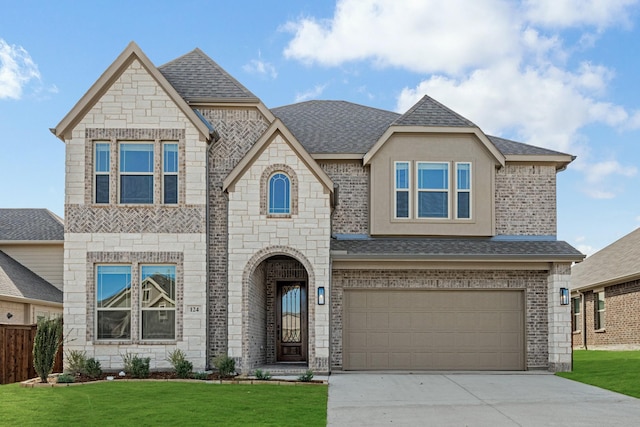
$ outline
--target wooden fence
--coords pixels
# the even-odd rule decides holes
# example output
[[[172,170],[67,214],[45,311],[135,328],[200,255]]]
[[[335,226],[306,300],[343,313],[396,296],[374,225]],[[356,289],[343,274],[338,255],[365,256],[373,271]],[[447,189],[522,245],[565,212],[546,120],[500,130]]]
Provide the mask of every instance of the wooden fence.
[[[0,326],[0,384],[5,384],[23,381],[37,376],[33,364],[33,347],[37,326],[35,325],[13,325],[5,324]],[[62,345],[58,351],[55,362],[53,372],[61,372],[63,364],[62,358],[63,350]]]

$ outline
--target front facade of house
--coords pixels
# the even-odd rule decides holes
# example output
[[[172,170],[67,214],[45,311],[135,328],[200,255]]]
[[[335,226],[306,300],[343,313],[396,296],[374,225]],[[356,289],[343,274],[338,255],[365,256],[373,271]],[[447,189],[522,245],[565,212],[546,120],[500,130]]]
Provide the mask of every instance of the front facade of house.
[[[577,264],[572,268],[571,293],[573,347],[583,349],[633,350],[640,349],[640,318],[638,314],[640,309],[640,228],[632,232],[587,258],[584,262]]]
[[[130,44],[52,132],[66,143],[65,314],[66,349],[84,350],[108,369],[120,369],[126,351],[151,358],[152,368],[168,368],[167,353],[179,347],[199,370],[210,367],[212,358],[226,353],[243,373],[280,363],[314,371],[379,369],[568,370],[571,365],[570,309],[560,305],[559,288],[568,287],[571,263],[582,259],[582,254],[556,238],[556,174],[574,159],[568,155],[485,135],[477,126],[427,96],[403,115],[340,101],[313,101],[271,109],[198,49],[157,68],[134,43]]]

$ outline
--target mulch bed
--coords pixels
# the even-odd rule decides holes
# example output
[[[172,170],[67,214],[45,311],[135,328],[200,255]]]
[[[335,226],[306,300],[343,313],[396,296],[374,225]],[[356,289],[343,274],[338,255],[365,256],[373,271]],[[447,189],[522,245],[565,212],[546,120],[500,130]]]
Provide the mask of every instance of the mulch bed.
[[[115,380],[130,379],[134,379],[132,376],[128,375],[121,377],[117,373],[104,373],[100,376],[96,378],[89,377],[81,374],[75,376],[75,383],[81,383],[105,380],[110,376]],[[155,371],[150,373],[149,377],[145,378],[146,379],[162,380],[175,379],[180,379],[174,372],[164,371]],[[222,377],[217,373],[208,373],[206,380],[231,380],[235,377]]]

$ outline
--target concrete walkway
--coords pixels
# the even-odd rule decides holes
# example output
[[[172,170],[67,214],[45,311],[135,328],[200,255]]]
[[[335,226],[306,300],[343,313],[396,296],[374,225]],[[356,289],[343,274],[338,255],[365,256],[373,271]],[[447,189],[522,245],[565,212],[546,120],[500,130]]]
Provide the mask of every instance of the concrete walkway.
[[[528,372],[524,373],[437,373],[415,374],[377,373],[333,373],[329,379],[328,426],[378,426],[382,425],[443,426],[640,426],[640,400],[545,373]]]

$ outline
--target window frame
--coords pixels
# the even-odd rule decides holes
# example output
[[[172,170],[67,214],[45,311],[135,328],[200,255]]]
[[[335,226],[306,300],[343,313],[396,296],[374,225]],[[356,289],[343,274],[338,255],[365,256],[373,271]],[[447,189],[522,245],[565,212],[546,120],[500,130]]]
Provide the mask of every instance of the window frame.
[[[453,202],[454,206],[455,220],[471,220],[473,217],[473,181],[472,162],[455,162],[454,164],[455,172],[454,182],[455,191],[454,189],[455,194]],[[469,195],[468,206],[469,204],[469,217],[460,217],[459,206],[459,197],[458,197],[460,193],[468,193]],[[468,165],[468,175],[469,173],[468,181],[469,179],[468,189],[460,189],[460,183],[458,178],[459,166],[462,165]]]
[[[133,328],[133,288],[132,284],[133,280],[133,269],[131,264],[127,264],[117,263],[113,264],[107,263],[100,263],[95,264],[94,271],[95,288],[94,292],[95,314],[94,324],[95,330],[95,339],[100,342],[111,341],[132,341],[134,333]],[[129,307],[123,307],[109,308],[99,307],[99,298],[98,298],[100,286],[99,277],[99,271],[100,267],[125,267],[129,269]],[[115,312],[129,312],[129,336],[127,337],[114,338],[110,337],[105,338],[100,336],[99,322],[100,318],[99,313],[108,311]]]
[[[451,219],[451,162],[445,161],[415,161],[415,189],[414,194],[415,200],[414,204],[415,206],[414,210],[415,218],[419,220],[427,220],[442,221]],[[444,189],[438,188],[420,188],[419,181],[420,164],[429,164],[446,165],[446,179],[444,181],[446,185]],[[447,210],[446,216],[420,216],[420,193],[444,193],[446,196],[446,201],[445,205]]]
[[[177,293],[178,295],[177,268],[176,264],[164,263],[159,264],[149,263],[141,263],[139,266],[139,285],[140,293],[143,293],[142,285],[145,278],[143,274],[144,267],[148,267],[163,268],[168,267],[173,270],[173,307],[167,307],[165,302],[161,302],[158,307],[143,307],[143,300],[141,299],[138,307],[139,319],[139,338],[140,342],[173,341],[177,339],[178,326]],[[168,313],[166,312],[172,311],[174,314],[173,337],[151,338],[144,338],[144,324],[143,320],[145,312],[154,312],[154,311],[158,313],[159,320],[163,321],[168,320]]]
[[[118,204],[121,205],[141,205],[146,206],[155,204],[155,194],[156,152],[156,145],[154,141],[142,140],[138,141],[124,140],[118,142],[118,172],[117,170],[118,178],[117,186]],[[128,145],[147,145],[151,147],[152,170],[149,172],[123,172],[122,157],[122,149]],[[123,202],[122,199],[123,196],[122,191],[122,176],[151,176],[151,200],[148,202]]]
[[[105,205],[110,204],[111,198],[111,148],[111,141],[102,141],[96,140],[93,145],[93,191],[92,200],[94,204]],[[107,176],[107,202],[99,202],[97,198],[98,196],[98,176]],[[98,171],[99,162],[98,161],[98,146],[101,145],[106,146],[107,150],[107,171]]]
[[[578,297],[571,297],[572,327],[572,332],[580,332],[582,323],[581,321],[582,311],[582,298],[578,296]]]
[[[411,161],[394,161],[393,176],[394,187],[393,200],[394,211],[393,214],[394,219],[401,219],[399,220],[411,219],[412,206],[411,201],[412,186]],[[402,217],[398,216],[398,206],[397,201],[399,192],[407,193],[407,217]],[[397,173],[399,164],[407,164],[407,188],[398,188],[398,177]]]
[[[267,214],[271,217],[290,217],[292,214],[292,179],[289,174],[284,171],[280,170],[276,170],[270,174],[267,180]],[[273,192],[272,191],[272,182],[278,175],[282,175],[286,180],[286,212],[276,212],[272,202],[275,199],[272,199]]]
[[[180,164],[180,151],[178,142],[174,141],[163,141],[162,144],[162,183],[161,181],[162,189],[162,203],[166,205],[175,205],[179,204],[179,190],[180,180],[179,176]],[[170,176],[175,176],[176,181],[175,186],[175,202],[166,202],[166,178]],[[167,171],[167,165],[166,160],[167,152],[166,148],[169,146],[175,146],[175,171]]]
[[[606,302],[605,293],[603,289],[602,291],[594,292],[594,329],[598,331],[604,330],[606,326]],[[602,296],[602,304],[603,308],[600,310],[599,304],[600,300],[600,296]]]

